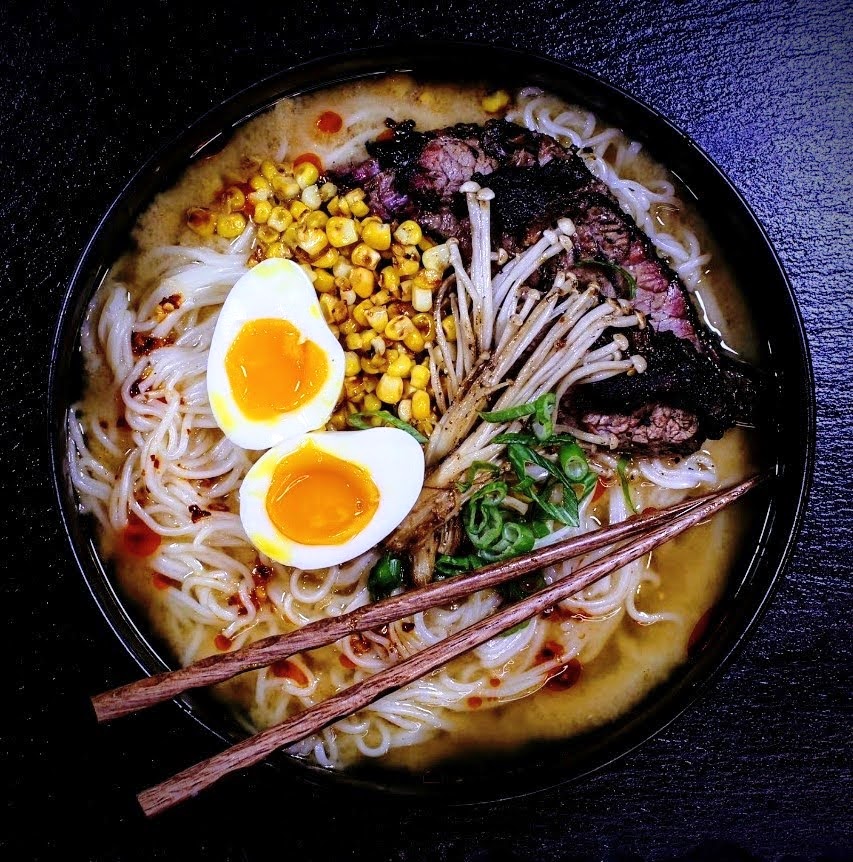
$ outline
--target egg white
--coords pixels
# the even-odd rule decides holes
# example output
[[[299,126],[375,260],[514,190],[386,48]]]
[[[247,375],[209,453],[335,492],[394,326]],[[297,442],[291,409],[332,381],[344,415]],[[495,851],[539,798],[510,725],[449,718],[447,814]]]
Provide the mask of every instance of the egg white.
[[[249,449],[265,449],[286,439],[323,426],[329,419],[339,397],[344,379],[345,361],[343,349],[325,321],[314,288],[304,271],[294,261],[283,259],[268,259],[256,265],[234,285],[221,309],[212,339],[207,368],[207,391],[214,418],[227,437],[238,446]],[[244,325],[253,319],[278,318],[290,322],[305,339],[312,341],[323,351],[328,363],[327,376],[316,396],[292,411],[261,421],[247,417],[235,401],[226,370],[225,360],[228,350]]]
[[[422,488],[424,476],[424,458],[422,448],[410,434],[395,428],[376,428],[361,431],[309,433],[298,439],[287,440],[265,453],[247,473],[240,488],[240,516],[249,541],[265,555],[280,563],[306,570],[322,568],[351,560],[380,542],[404,519],[414,504]],[[310,444],[340,459],[361,467],[369,474],[379,492],[379,503],[373,517],[357,535],[339,545],[304,545],[293,541],[280,533],[268,515],[266,501],[275,469],[283,458],[302,447]]]

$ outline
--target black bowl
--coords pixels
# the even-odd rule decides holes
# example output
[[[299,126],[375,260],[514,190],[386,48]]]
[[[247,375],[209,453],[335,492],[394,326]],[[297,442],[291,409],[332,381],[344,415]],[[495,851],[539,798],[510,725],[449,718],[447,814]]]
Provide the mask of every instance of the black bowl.
[[[269,761],[285,774],[319,782],[434,797],[451,802],[475,802],[520,795],[580,777],[620,757],[662,729],[686,708],[728,661],[760,617],[791,553],[804,511],[813,466],[814,400],[810,358],[797,303],[775,252],[751,210],[717,166],[692,141],[657,112],[623,92],[574,67],[525,53],[470,43],[420,42],[364,49],[289,68],[241,92],[206,114],[147,163],[119,196],[94,233],[69,284],[54,341],[50,373],[50,440],[55,487],[63,522],[82,575],[108,624],[145,673],[152,674],[173,666],[166,652],[139,625],[116,591],[95,545],[92,522],[78,511],[67,468],[66,414],[81,389],[82,369],[78,338],[85,309],[109,266],[126,247],[131,226],[156,193],[170,186],[188,163],[220,148],[232,130],[282,97],[388,72],[411,72],[430,79],[479,80],[507,86],[536,85],[589,108],[639,141],[687,185],[725,256],[753,313],[778,386],[766,427],[765,459],[775,467],[776,478],[757,505],[763,517],[757,519],[700,651],[628,713],[598,730],[570,739],[529,745],[515,752],[470,763],[448,763],[420,775],[369,768],[341,773],[327,771],[282,753]],[[223,709],[202,694],[180,698],[180,704],[200,725],[227,743],[246,735]]]

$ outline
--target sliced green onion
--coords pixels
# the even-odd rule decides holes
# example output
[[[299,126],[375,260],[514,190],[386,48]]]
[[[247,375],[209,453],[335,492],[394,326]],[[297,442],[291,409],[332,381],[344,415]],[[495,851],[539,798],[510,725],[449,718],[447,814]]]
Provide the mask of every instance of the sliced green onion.
[[[411,425],[386,410],[371,410],[348,415],[347,422],[353,428],[363,430],[373,427],[368,420],[376,417],[385,425],[404,431],[414,437],[421,444],[428,442],[426,437],[419,432]]]
[[[508,494],[508,487],[505,481],[492,481],[481,488],[470,498],[469,503],[479,502],[483,505],[493,507],[499,506]]]
[[[575,442],[574,436],[570,434],[555,434],[543,439],[536,437],[536,435],[528,432],[509,432],[497,435],[493,438],[493,442],[502,444],[519,443],[533,447],[547,447],[564,443],[570,443]]]
[[[631,497],[629,484],[627,476],[627,471],[628,461],[624,456],[618,459],[617,464],[617,473],[619,478],[624,499],[627,506],[633,514],[637,514],[637,509]]]
[[[451,577],[476,569],[482,565],[480,558],[473,554],[456,556],[448,555],[439,555],[435,564],[435,576],[440,580],[447,577]]]
[[[494,463],[481,461],[474,461],[468,469],[466,474],[466,478],[464,482],[457,482],[457,488],[461,491],[466,491],[470,489],[479,473],[486,471],[496,475],[500,473],[500,467]]]
[[[636,298],[637,284],[636,280],[629,271],[622,267],[610,262],[592,259],[583,259],[576,262],[574,266],[589,265],[598,266],[621,274],[628,284],[629,296],[632,299]]]
[[[404,566],[401,558],[391,554],[384,554],[372,569],[368,578],[368,587],[371,598],[374,601],[388,597],[395,590],[403,585],[404,579]]]
[[[464,510],[463,520],[466,533],[473,546],[479,550],[489,548],[500,538],[504,524],[504,519],[499,509],[495,506],[469,501]]]
[[[545,521],[539,519],[535,519],[531,522],[530,527],[536,539],[542,538],[546,536],[550,533],[549,527]]]
[[[548,393],[533,401],[496,411],[479,413],[480,417],[489,423],[503,423],[528,416],[535,415],[538,422],[542,425],[547,425],[556,404],[556,396],[552,393]]]
[[[589,465],[581,447],[575,442],[562,445],[557,456],[563,471],[572,482],[581,483],[589,472]]]
[[[508,522],[503,525],[500,538],[489,547],[479,550],[479,556],[487,561],[492,562],[526,553],[533,549],[535,537],[531,528],[525,524],[514,522]]]

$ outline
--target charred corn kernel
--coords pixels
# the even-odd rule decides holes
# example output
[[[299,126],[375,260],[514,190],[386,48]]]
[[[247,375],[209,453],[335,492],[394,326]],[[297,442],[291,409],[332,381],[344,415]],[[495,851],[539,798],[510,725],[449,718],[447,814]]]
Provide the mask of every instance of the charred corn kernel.
[[[376,251],[385,251],[391,248],[391,234],[390,225],[375,222],[363,223],[362,238],[363,242]]]
[[[372,271],[363,267],[358,266],[353,268],[349,276],[350,281],[352,288],[358,296],[365,298],[369,297],[373,292],[375,287],[375,277]]]
[[[273,208],[271,204],[267,201],[259,201],[254,208],[253,216],[252,217],[256,224],[265,224],[268,220]]]
[[[424,312],[429,311],[432,307],[432,291],[426,288],[419,287],[415,287],[412,292],[412,305],[415,310],[419,312]]]
[[[340,256],[339,251],[327,245],[322,254],[312,259],[311,264],[316,268],[324,269],[328,270],[332,269],[337,262]],[[333,273],[329,273],[330,278],[334,279]]]
[[[357,377],[351,377],[344,380],[344,391],[346,399],[350,402],[355,403],[361,402],[365,394],[362,380]]]
[[[326,225],[326,231],[329,242],[332,246],[339,248],[357,242],[358,236],[355,223],[353,219],[340,216],[335,216],[330,218]]]
[[[441,244],[428,249],[424,251],[421,257],[421,261],[424,267],[438,272],[440,276],[450,265],[450,254],[449,247],[445,244]]]
[[[347,288],[340,291],[341,300],[342,298],[348,306],[353,306],[358,298],[354,291],[351,289]],[[335,278],[336,287],[340,280]],[[348,279],[342,279],[348,284]]]
[[[429,418],[431,410],[430,395],[424,390],[418,390],[412,396],[412,417],[416,420],[425,420]]]
[[[249,186],[255,191],[264,191],[268,192],[271,190],[271,186],[268,180],[263,175],[253,175],[249,181]]]
[[[261,162],[260,169],[260,173],[268,182],[272,183],[273,179],[280,174],[277,167],[271,160],[265,160]]]
[[[410,303],[412,296],[412,279],[406,279],[408,280],[401,281],[400,298],[403,302]]]
[[[330,294],[324,294],[319,297],[319,302],[325,319],[329,322],[331,321],[332,311],[337,300],[337,298]]]
[[[490,93],[481,100],[481,107],[488,113],[498,113],[509,105],[510,95],[506,90],[501,89]]]
[[[347,418],[347,410],[339,410],[331,415],[328,425],[334,430],[339,431],[347,430],[346,429],[348,425]]]
[[[351,332],[345,335],[345,345],[349,351],[356,351],[362,349],[362,341],[360,332]]]
[[[312,185],[316,184],[319,177],[319,170],[312,162],[301,162],[294,170],[294,179],[303,190]]]
[[[395,270],[389,266],[387,266],[381,270],[379,278],[382,288],[392,293],[398,293],[400,286],[400,281],[399,276]]]
[[[284,201],[289,201],[297,197],[301,194],[301,189],[298,183],[290,177],[279,175],[272,179],[272,189],[278,198]]]
[[[222,193],[222,202],[223,206],[227,212],[231,212],[240,210],[246,205],[246,198],[243,192],[235,186],[231,186]]]
[[[385,328],[384,333],[385,337],[394,341],[402,341],[407,333],[414,330],[414,325],[409,318],[402,314],[391,318]]]
[[[333,266],[333,275],[337,278],[348,278],[349,275],[352,269],[352,265],[346,259],[341,256]],[[328,228],[327,230],[327,237],[328,235]]]
[[[403,380],[399,377],[393,377],[385,372],[380,379],[376,389],[376,397],[383,402],[389,404],[395,404],[399,402],[402,396],[403,390]]]
[[[267,258],[289,258],[292,256],[290,251],[281,241],[275,241],[268,245],[265,252]]]
[[[386,351],[386,344],[382,337],[377,335],[372,339],[370,344],[371,348],[376,355],[383,355]]]
[[[410,376],[411,385],[416,389],[426,389],[430,381],[431,376],[429,368],[423,365],[416,365],[411,369]]]
[[[413,280],[413,288],[425,288],[431,291],[435,290],[440,286],[442,279],[442,273],[430,268],[424,268],[417,273]]]
[[[345,376],[349,377],[357,375],[360,371],[359,357],[351,350],[345,351]]]
[[[365,411],[375,411],[381,409],[382,405],[380,399],[374,394],[366,394],[363,401],[363,407]]]
[[[418,330],[424,337],[425,341],[428,343],[434,340],[435,336],[435,331],[434,316],[423,313],[419,313],[412,318],[412,322]]]
[[[328,241],[325,231],[320,228],[300,228],[298,235],[298,246],[311,256],[317,256],[327,247]]]
[[[320,227],[324,228],[329,218],[327,214],[321,210],[317,210],[309,213],[304,216],[304,220],[305,226],[315,228]]]
[[[279,231],[276,230],[268,224],[264,224],[259,227],[257,233],[258,240],[262,243],[267,244],[278,241],[280,236]]]
[[[245,216],[240,213],[225,213],[219,215],[216,222],[216,229],[218,234],[223,237],[230,239],[235,238],[241,234],[245,228],[247,223]]]
[[[420,267],[420,256],[417,247],[412,245],[405,245],[396,243],[392,245],[392,254],[395,268],[399,276],[404,277],[409,277],[417,273]]]
[[[301,196],[301,201],[311,210],[318,210],[322,204],[322,200],[318,186],[314,183],[303,190]]]
[[[289,204],[289,210],[291,215],[294,219],[298,219],[305,213],[309,211],[308,207],[300,200],[296,199]]]
[[[351,262],[356,266],[363,267],[371,270],[375,270],[381,259],[380,254],[362,241],[356,245],[352,250],[350,256]]]
[[[425,346],[424,336],[413,327],[403,338],[403,342],[406,347],[414,353],[417,353],[423,350]]]
[[[349,319],[343,322],[340,326],[341,332],[346,336],[352,334],[358,333],[358,325],[353,319]]]
[[[424,236],[419,225],[415,221],[407,220],[400,224],[394,234],[395,240],[402,245],[407,246],[416,246]]]
[[[369,324],[373,330],[378,333],[383,333],[389,319],[387,311],[384,307],[378,307],[374,307],[366,311],[365,315]]]
[[[365,328],[369,327],[366,316],[366,312],[374,306],[370,301],[365,299],[360,302],[352,308],[352,317],[359,325]]]
[[[187,210],[185,218],[187,226],[194,232],[200,236],[204,237],[208,237],[212,236],[216,228],[216,219],[213,213],[208,209],[199,207],[195,207]]]
[[[394,360],[389,362],[387,373],[392,376],[403,378],[407,376],[411,370],[413,362],[408,355],[404,354],[398,356]]]
[[[372,295],[371,299],[375,305],[380,305],[384,306],[390,301],[391,297],[390,293],[386,289],[381,289]]]
[[[266,222],[269,227],[280,232],[286,230],[293,222],[293,217],[286,207],[282,206],[277,206],[272,208],[267,218]]]
[[[315,276],[314,287],[317,292],[322,293],[327,293],[333,291],[335,288],[334,279],[328,271],[320,269],[315,269]]]
[[[412,404],[411,399],[408,398],[400,401],[397,407],[397,414],[400,419],[408,423],[412,417]]]
[[[336,196],[337,192],[337,188],[332,182],[327,182],[318,188],[322,202],[328,202]]]

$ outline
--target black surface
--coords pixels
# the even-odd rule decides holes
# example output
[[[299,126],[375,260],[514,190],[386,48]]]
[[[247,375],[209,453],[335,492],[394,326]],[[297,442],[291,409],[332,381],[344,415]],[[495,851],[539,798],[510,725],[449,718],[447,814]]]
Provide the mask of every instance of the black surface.
[[[841,3],[714,3],[495,6],[451,4],[449,13],[429,7],[347,6],[343,15],[320,3],[218,11],[211,6],[89,11],[14,3],[3,8],[0,223],[11,253],[4,257],[5,369],[2,441],[11,508],[3,523],[9,553],[4,588],[5,640],[12,647],[11,728],[2,738],[9,814],[0,834],[12,858],[38,858],[77,849],[90,858],[187,858],[252,859],[269,843],[282,855],[314,859],[575,858],[779,858],[784,854],[842,857],[851,848],[848,703],[850,654],[850,520],[849,422],[851,411],[850,169],[851,108],[850,11]],[[809,330],[816,369],[819,411],[817,475],[809,516],[792,568],[761,626],[736,663],[692,711],[632,756],[577,786],[490,809],[421,810],[283,784],[269,769],[241,776],[155,823],[144,824],[134,810],[133,792],[215,749],[172,705],[95,731],[85,702],[88,694],[131,678],[135,669],[99,619],[61,541],[47,478],[43,424],[47,347],[65,282],[96,220],[139,164],[191,119],[230,93],[285,64],[353,44],[402,36],[467,36],[530,48],[578,63],[645,99],[687,131],[721,164],[764,222],[794,282]]]

